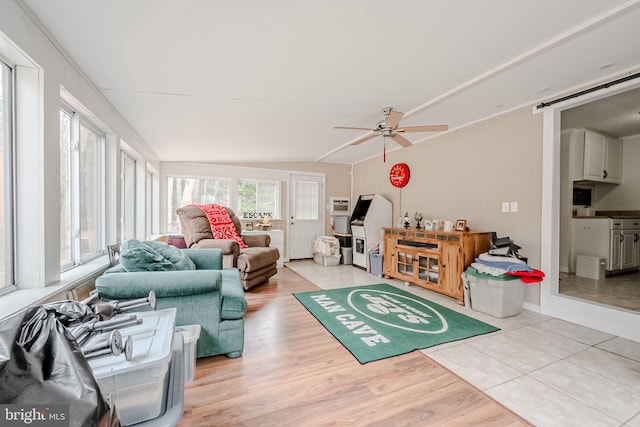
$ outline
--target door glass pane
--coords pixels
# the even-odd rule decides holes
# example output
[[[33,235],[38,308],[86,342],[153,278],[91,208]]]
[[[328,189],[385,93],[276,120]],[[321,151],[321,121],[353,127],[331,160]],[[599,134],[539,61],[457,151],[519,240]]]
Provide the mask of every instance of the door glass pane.
[[[319,215],[318,203],[319,197],[319,182],[301,181],[295,181],[295,201],[294,218],[298,220],[319,220]]]

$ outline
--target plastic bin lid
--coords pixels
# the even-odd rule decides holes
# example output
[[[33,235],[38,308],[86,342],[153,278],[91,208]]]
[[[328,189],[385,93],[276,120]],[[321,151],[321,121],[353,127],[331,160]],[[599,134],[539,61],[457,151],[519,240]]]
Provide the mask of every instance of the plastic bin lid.
[[[119,375],[152,367],[168,365],[171,358],[171,351],[173,343],[173,331],[175,327],[176,308],[167,308],[162,310],[132,313],[128,314],[136,314],[138,319],[142,319],[142,324],[119,329],[124,341],[130,335],[133,339],[133,356],[128,362],[123,354],[117,357],[102,357],[89,359],[88,362],[97,380],[115,375]],[[90,339],[89,343],[96,344],[108,341],[109,334],[104,333]],[[113,317],[124,316],[119,314]]]
[[[519,277],[505,274],[499,276],[495,276],[479,272],[473,267],[468,267],[465,272],[467,274],[472,276],[491,280],[504,281],[519,280]]]
[[[194,325],[189,325],[179,326],[175,328],[175,332],[179,332],[183,335],[184,343],[192,343],[198,340],[200,335],[201,330],[201,326],[197,324],[192,324]]]

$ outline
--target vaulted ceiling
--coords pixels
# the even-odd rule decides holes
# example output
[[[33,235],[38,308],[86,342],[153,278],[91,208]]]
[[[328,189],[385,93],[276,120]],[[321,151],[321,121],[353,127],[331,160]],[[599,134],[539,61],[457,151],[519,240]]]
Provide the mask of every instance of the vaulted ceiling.
[[[380,109],[389,106],[406,113],[400,125],[448,124],[451,130],[524,105],[531,105],[571,91],[634,72],[640,68],[640,1],[586,0],[405,0],[394,2],[375,0],[339,1],[252,0],[244,1],[195,0],[23,0],[52,38],[158,156],[162,161],[232,162],[237,161],[309,161],[356,162],[382,153],[383,139],[379,136],[356,146],[349,145],[368,131],[333,129],[334,125],[372,128],[383,116]],[[424,143],[436,133],[405,134],[414,143]],[[399,147],[387,138],[387,149]]]

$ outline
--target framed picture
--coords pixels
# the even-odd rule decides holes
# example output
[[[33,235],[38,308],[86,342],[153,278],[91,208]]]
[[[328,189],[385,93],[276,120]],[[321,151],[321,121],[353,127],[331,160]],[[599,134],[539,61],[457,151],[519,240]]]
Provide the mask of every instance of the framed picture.
[[[253,231],[253,222],[249,222],[245,223],[245,230],[249,231]]]
[[[468,221],[459,219],[457,220],[456,221],[455,230],[458,231],[466,231],[466,226],[467,222]]]

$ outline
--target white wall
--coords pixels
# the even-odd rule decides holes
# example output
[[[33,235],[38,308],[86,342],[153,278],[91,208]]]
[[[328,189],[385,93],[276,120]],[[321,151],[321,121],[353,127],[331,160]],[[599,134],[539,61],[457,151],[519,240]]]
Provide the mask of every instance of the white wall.
[[[541,237],[542,115],[534,115],[530,106],[469,126],[452,131],[407,148],[388,153],[386,164],[379,157],[354,165],[354,195],[377,192],[392,201],[394,223],[407,211],[412,219],[414,212],[421,212],[425,218],[436,218],[449,220],[466,219],[468,227],[474,231],[496,231],[499,237],[509,236],[514,242],[523,248],[518,253],[529,258],[529,264],[535,268],[540,268],[541,252]],[[392,187],[388,179],[389,169],[397,162],[407,163],[411,170],[410,182],[403,190]],[[539,305],[539,285],[527,285],[526,302]],[[518,202],[518,213],[501,213],[501,205],[503,201]]]
[[[32,111],[22,119],[28,121],[28,126],[17,127],[17,146],[28,150],[18,152],[18,185],[22,186],[17,193],[17,241],[17,279],[20,287],[40,287],[59,281],[59,105],[62,87],[101,122],[107,133],[107,166],[109,174],[107,180],[107,205],[118,212],[119,206],[117,165],[118,141],[124,139],[153,166],[159,169],[159,162],[155,155],[66,56],[61,48],[53,43],[16,1],[3,0],[0,16],[0,54],[10,60],[17,57],[9,52],[19,50],[26,59],[24,66],[15,70],[19,79],[25,78],[29,80],[28,90],[34,93],[26,93],[25,87],[19,87],[15,95],[19,109],[27,108]],[[120,215],[107,212],[107,242],[119,235],[117,219]],[[25,100],[34,105],[23,105]]]

